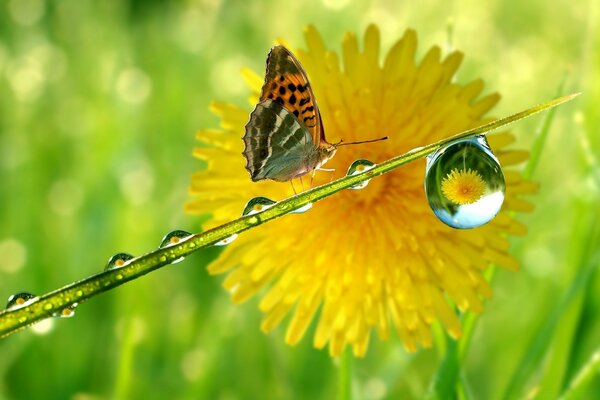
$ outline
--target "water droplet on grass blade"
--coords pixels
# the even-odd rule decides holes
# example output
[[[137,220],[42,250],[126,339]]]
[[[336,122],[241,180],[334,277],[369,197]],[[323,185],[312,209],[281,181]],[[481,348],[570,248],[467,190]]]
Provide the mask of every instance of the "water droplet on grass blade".
[[[8,309],[14,310],[25,306],[36,300],[34,300],[37,296],[31,293],[27,292],[20,292],[9,296],[6,307]]]
[[[238,236],[238,234],[234,234],[222,240],[215,243],[214,245],[217,246],[225,246],[229,244],[235,240]]]
[[[53,317],[62,318],[69,318],[74,316],[75,314],[75,310],[78,305],[78,303],[74,303],[70,305],[61,309],[61,310],[54,313],[53,312]]]
[[[451,227],[461,229],[475,228],[489,222],[500,210],[504,199],[505,187],[504,175],[497,159],[490,149],[484,136],[479,136],[474,138],[454,142],[430,155],[427,159],[425,182],[425,191],[430,207],[440,220]]]
[[[186,231],[180,230],[175,230],[166,234],[163,238],[159,247],[160,248],[162,248],[170,246],[178,243],[184,239],[188,238],[188,237],[192,236],[192,234]]]
[[[313,203],[307,203],[307,204],[297,209],[291,211],[290,213],[295,214],[301,214],[306,212],[312,208],[313,207]]]
[[[255,197],[250,200],[246,205],[241,215],[245,216],[252,215],[265,210],[271,207],[277,203],[272,200],[265,197]]]
[[[345,176],[353,176],[364,172],[374,168],[376,164],[368,160],[364,159],[360,159],[353,162],[350,166]],[[357,190],[363,189],[367,186],[370,181],[370,178],[364,181],[350,187],[350,189]]]
[[[135,258],[134,257],[134,256],[127,253],[119,253],[114,255],[108,260],[108,261],[106,265],[105,270],[109,270],[111,269],[123,267],[126,263]]]

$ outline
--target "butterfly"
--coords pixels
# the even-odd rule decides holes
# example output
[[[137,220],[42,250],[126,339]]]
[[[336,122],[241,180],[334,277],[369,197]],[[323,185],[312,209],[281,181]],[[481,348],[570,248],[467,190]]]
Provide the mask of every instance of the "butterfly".
[[[246,167],[253,182],[268,179],[283,182],[305,175],[318,169],[334,156],[338,148],[343,145],[364,143],[387,139],[383,138],[361,142],[343,143],[343,140],[337,143],[330,143],[326,139],[320,112],[313,92],[305,72],[299,61],[288,49],[279,44],[271,49],[266,61],[266,74],[259,101],[246,124],[243,139],[245,146],[243,154],[247,162]]]

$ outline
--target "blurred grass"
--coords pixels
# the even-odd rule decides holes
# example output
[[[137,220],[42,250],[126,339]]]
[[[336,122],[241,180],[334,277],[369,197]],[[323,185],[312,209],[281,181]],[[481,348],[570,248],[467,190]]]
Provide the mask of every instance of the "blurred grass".
[[[200,166],[190,155],[198,127],[215,127],[218,120],[206,111],[212,98],[246,105],[247,91],[238,70],[245,65],[262,72],[265,54],[275,38],[282,36],[302,48],[302,26],[314,22],[331,48],[338,49],[344,31],[362,33],[369,22],[379,23],[385,49],[409,26],[418,30],[421,55],[433,44],[445,44],[448,20],[452,19],[452,45],[467,54],[457,80],[485,79],[487,91],[500,91],[505,98],[493,112],[498,117],[552,97],[566,67],[574,71],[565,92],[584,91],[582,98],[559,109],[534,176],[542,184],[534,214],[521,216],[530,228],[528,237],[513,241],[514,254],[523,262],[522,273],[497,272],[492,297],[478,323],[460,374],[473,398],[500,399],[539,328],[544,325],[586,263],[578,257],[588,239],[585,229],[572,230],[578,218],[597,223],[600,192],[597,166],[586,162],[578,137],[585,134],[591,155],[599,156],[600,57],[596,2],[492,1],[421,2],[420,6],[397,2],[310,1],[301,3],[212,1],[177,1],[6,0],[0,4],[0,291],[6,298],[16,291],[44,292],[100,270],[111,254],[122,251],[139,254],[157,245],[164,233],[172,229],[198,230],[199,221],[182,213],[190,174]],[[326,353],[313,349],[308,339],[293,349],[284,345],[281,331],[265,337],[260,331],[256,301],[233,307],[216,278],[207,276],[204,267],[218,252],[201,253],[166,271],[160,271],[78,307],[76,317],[59,322],[44,336],[27,331],[0,342],[0,398],[157,398],[334,398],[337,391],[336,366]],[[555,343],[565,350],[559,360],[545,356],[527,376],[525,391],[545,390],[560,393],[600,347],[600,280],[592,263],[586,291],[581,293],[580,318],[560,315]],[[365,359],[353,361],[354,398],[422,398],[441,359],[435,349],[407,355],[396,339],[383,343],[374,341]],[[537,119],[513,127],[522,147],[532,146]],[[598,375],[592,375],[581,396],[600,392]],[[559,369],[560,382],[541,379],[553,364]],[[591,247],[588,261],[597,260],[598,247]]]

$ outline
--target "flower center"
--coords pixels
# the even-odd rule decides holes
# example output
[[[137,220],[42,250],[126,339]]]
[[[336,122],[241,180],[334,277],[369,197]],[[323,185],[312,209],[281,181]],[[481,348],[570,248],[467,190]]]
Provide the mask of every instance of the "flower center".
[[[462,205],[474,203],[481,198],[485,190],[486,186],[485,182],[478,172],[470,169],[464,170],[453,169],[442,181],[441,186],[442,193],[447,199],[459,205]]]

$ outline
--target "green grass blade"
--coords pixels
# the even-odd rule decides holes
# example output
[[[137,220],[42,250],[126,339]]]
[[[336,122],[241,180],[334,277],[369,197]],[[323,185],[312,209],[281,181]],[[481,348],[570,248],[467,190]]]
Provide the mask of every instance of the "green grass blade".
[[[427,399],[432,400],[441,400],[454,398],[456,393],[457,385],[460,375],[460,365],[458,361],[458,342],[446,335],[446,352],[440,366],[433,377],[428,392]]]
[[[536,131],[536,135],[532,147],[529,158],[523,172],[524,179],[530,179],[533,175],[538,165],[541,154],[546,143],[555,114],[555,108],[546,113],[543,117],[542,123],[541,123]],[[564,88],[568,75],[568,71],[565,71],[562,79],[557,89],[556,96],[561,96],[564,92]]]
[[[600,350],[596,350],[592,355],[589,360],[579,371],[575,376],[564,393],[561,395],[560,400],[572,400],[589,398],[593,395],[588,390],[590,385],[593,381],[600,373]]]
[[[566,315],[570,314],[570,318],[576,318],[581,310],[581,304],[591,281],[591,277],[599,261],[591,258],[600,242],[600,228],[595,221],[589,219],[589,210],[582,205],[572,236],[579,246],[583,242],[584,247],[577,258],[573,257],[573,262],[583,266],[570,285],[559,305],[534,336],[516,371],[513,375],[505,392],[504,399],[517,399],[523,397],[529,380],[539,367],[546,353]],[[560,381],[556,383],[560,387],[564,378],[564,368],[560,366],[555,370],[551,367],[548,374]],[[544,392],[543,396],[557,394],[555,387],[545,386],[543,390],[549,389],[549,393]],[[564,362],[565,354],[560,354],[561,359],[554,362]],[[567,333],[559,332],[558,336]],[[559,339],[558,344],[564,345]],[[571,321],[566,321],[565,325]]]
[[[209,247],[222,240],[288,214],[293,211],[321,200],[336,193],[393,170],[403,165],[424,157],[458,140],[481,135],[547,109],[557,106],[574,98],[579,94],[572,94],[530,108],[523,111],[475,128],[457,134],[441,141],[411,150],[406,153],[390,159],[363,173],[344,177],[278,202],[270,208],[255,214],[244,216],[208,231],[192,235],[176,244],[164,247],[132,260],[123,267],[107,270],[43,295],[17,309],[0,311],[0,337],[4,337],[43,319],[48,318],[67,307],[74,306],[99,294],[112,289],[172,263],[201,249]]]
[[[540,393],[550,398],[556,398],[560,392],[568,368],[573,342],[576,336],[578,322],[582,313],[584,302],[584,296],[578,296],[566,308],[562,314],[560,323],[556,328],[553,338],[546,352],[545,361],[545,368],[541,377],[538,389]],[[555,113],[551,112],[544,115],[540,129],[538,129],[529,160],[524,171],[524,177],[527,179],[531,178],[538,164],[541,153],[545,145]],[[568,75],[568,71],[565,71],[563,78],[557,90],[557,95],[562,95]]]

